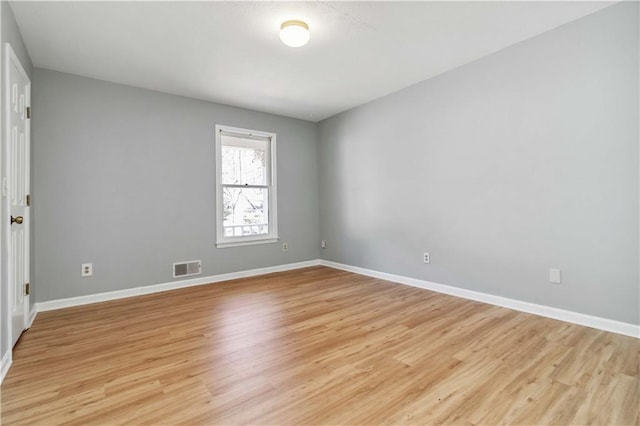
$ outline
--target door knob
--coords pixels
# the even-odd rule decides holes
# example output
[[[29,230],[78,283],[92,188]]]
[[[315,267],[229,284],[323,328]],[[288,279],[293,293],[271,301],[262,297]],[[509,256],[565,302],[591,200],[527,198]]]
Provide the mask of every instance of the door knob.
[[[15,217],[11,216],[11,224],[15,223],[20,224],[24,223],[23,222],[23,216],[19,216]]]

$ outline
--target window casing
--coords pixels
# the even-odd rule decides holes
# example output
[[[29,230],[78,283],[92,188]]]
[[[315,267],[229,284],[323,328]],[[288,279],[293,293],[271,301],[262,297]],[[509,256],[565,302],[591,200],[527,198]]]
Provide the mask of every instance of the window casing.
[[[276,134],[267,132],[216,125],[216,198],[217,248],[277,242],[276,185]]]

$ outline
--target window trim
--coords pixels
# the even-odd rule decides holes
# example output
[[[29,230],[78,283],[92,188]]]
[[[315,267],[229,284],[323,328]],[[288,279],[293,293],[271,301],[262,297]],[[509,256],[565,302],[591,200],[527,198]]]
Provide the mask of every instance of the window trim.
[[[253,130],[217,124],[215,128],[215,157],[216,215],[216,247],[221,248],[262,244],[278,242],[277,209],[277,188],[276,165],[276,134],[271,132]],[[221,158],[223,133],[229,136],[251,139],[269,140],[269,148],[268,185],[268,219],[269,233],[256,236],[224,237],[224,218],[222,172]]]

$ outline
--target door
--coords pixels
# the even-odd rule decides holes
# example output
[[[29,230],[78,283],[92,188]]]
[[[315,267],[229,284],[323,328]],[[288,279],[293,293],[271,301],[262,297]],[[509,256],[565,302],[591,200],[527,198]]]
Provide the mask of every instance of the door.
[[[11,316],[11,337],[13,346],[27,326],[29,307],[28,285],[29,279],[29,235],[30,213],[29,203],[30,173],[30,127],[29,123],[30,107],[30,80],[8,42],[5,46],[6,85],[5,95],[8,101],[6,114],[8,150],[8,194],[10,214],[10,231],[8,269],[9,277]]]

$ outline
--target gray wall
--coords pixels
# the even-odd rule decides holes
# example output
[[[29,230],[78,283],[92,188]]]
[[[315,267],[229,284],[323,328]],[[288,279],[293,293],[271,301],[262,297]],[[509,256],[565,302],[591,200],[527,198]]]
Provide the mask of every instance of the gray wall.
[[[329,260],[632,323],[639,324],[639,194],[638,3],[619,4],[399,92],[328,119],[319,124],[320,196],[321,237],[329,242],[322,256]],[[548,283],[548,268],[562,268],[563,284],[555,285]],[[422,263],[422,252],[431,252],[431,265]]]
[[[638,3],[620,4],[374,102],[315,124],[38,69],[35,73],[33,105],[35,262],[38,302],[171,281],[171,262],[202,258],[204,276],[323,257],[331,260],[637,324],[639,319],[638,40]],[[215,249],[213,133],[215,123],[278,132],[279,223],[281,240],[290,243],[290,251],[283,254],[280,244]],[[550,266],[563,269],[563,284],[554,286],[547,281]],[[94,278],[80,278],[80,263],[94,262]],[[432,264],[421,263],[424,250],[431,251]],[[329,248],[319,253],[318,239],[328,239]]]
[[[37,301],[44,301],[172,281],[172,262],[202,259],[204,276],[315,259],[319,257],[317,130],[314,123],[214,104],[36,68],[35,74],[33,134],[35,199],[33,206],[36,223],[35,258],[35,277],[38,284]],[[289,242],[289,251],[284,253],[280,244],[217,249],[215,243],[214,128],[216,124],[277,132],[278,214],[281,242]],[[86,262],[94,263],[94,277],[80,278],[80,264]]]
[[[10,6],[7,1],[0,1],[1,15],[1,25],[2,53],[4,56],[4,43],[10,43],[27,74],[32,80],[33,70],[33,66]],[[0,356],[4,356],[9,347],[10,332],[8,326],[5,316],[10,312],[8,300],[7,250],[8,249],[6,238],[3,238],[0,242],[2,250],[0,273],[0,300],[1,304],[0,309],[0,329],[2,338],[0,338]],[[9,211],[9,207],[6,198],[2,198],[1,203],[0,224],[3,228],[1,234],[5,236],[9,234],[10,230],[8,223]],[[2,176],[6,176],[7,164],[7,157],[6,144],[2,144],[2,150],[0,157],[2,160]],[[5,113],[4,96],[2,99],[2,129],[5,129]],[[2,76],[3,82],[5,78],[4,71],[4,60],[3,58]],[[35,297],[31,297],[30,302],[35,304]],[[32,288],[35,287],[32,281]]]

